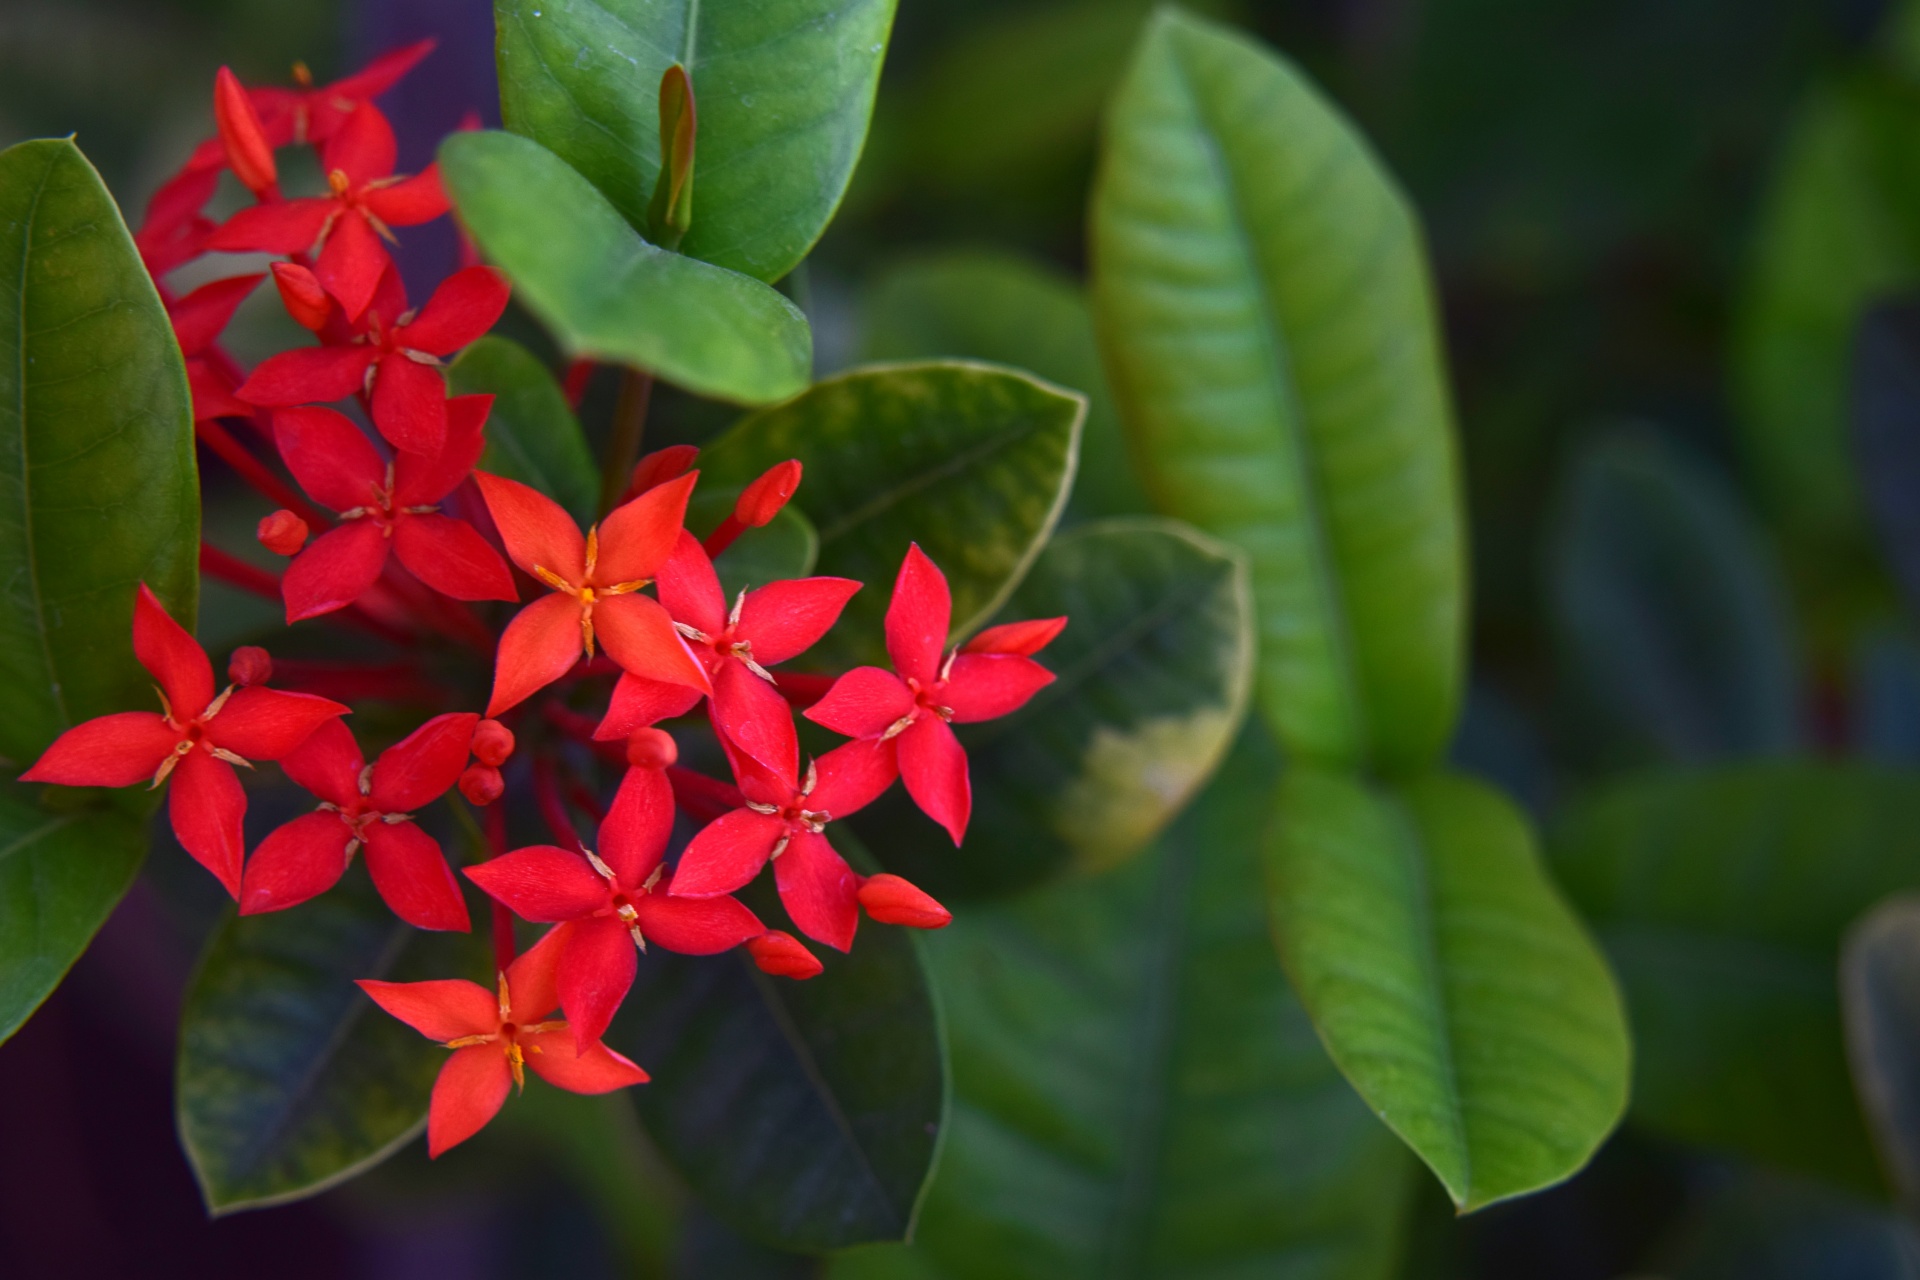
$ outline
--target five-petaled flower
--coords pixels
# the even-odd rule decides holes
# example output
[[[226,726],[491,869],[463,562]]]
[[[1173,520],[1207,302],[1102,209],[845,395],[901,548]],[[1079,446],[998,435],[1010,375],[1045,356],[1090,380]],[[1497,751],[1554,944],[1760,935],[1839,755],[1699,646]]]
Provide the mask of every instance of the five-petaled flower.
[[[357,984],[386,1012],[453,1051],[434,1083],[428,1114],[429,1155],[433,1158],[477,1133],[498,1113],[513,1086],[523,1086],[527,1066],[550,1084],[579,1094],[597,1094],[648,1081],[647,1072],[596,1039],[580,1046],[564,1021],[540,1021],[560,1004],[556,975],[562,942],[551,933],[499,975],[497,993],[460,978],[407,983],[361,980]]]
[[[212,667],[203,649],[167,612],[143,582],[134,602],[133,645],[136,658],[157,682],[163,712],[122,712],[89,720],[63,733],[20,778],[61,785],[119,787],[149,780],[153,787],[171,781],[170,819],[182,847],[219,879],[230,895],[238,897],[244,856],[243,823],[247,800],[233,767],[259,760],[280,760],[297,748],[325,721],[348,712],[350,708],[324,698],[252,686],[215,691]]]

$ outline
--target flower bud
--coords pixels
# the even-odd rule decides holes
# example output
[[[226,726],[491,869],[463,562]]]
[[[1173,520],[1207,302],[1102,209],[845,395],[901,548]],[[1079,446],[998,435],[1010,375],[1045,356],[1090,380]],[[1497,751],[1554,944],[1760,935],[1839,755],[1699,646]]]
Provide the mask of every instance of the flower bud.
[[[229,680],[235,685],[247,687],[266,683],[272,676],[272,661],[266,649],[256,646],[243,646],[234,650],[231,656],[228,671]]]
[[[734,517],[744,528],[763,527],[774,518],[796,492],[802,477],[802,463],[796,459],[790,459],[771,468],[747,486],[736,502]]]
[[[821,961],[789,933],[775,930],[748,941],[746,945],[753,960],[762,971],[771,975],[803,980],[816,976],[824,970]]]
[[[275,554],[283,556],[294,556],[305,545],[309,531],[306,522],[289,510],[279,509],[262,518],[257,527],[257,537],[262,545]]]
[[[642,727],[635,730],[629,737],[627,744],[627,760],[632,767],[647,769],[664,769],[676,762],[678,757],[677,744],[669,732],[653,727]]]
[[[678,478],[690,469],[698,454],[698,447],[683,444],[666,447],[643,456],[635,465],[624,499],[630,500],[657,486]]]
[[[460,776],[458,786],[461,793],[468,801],[478,806],[484,807],[499,799],[504,791],[504,781],[499,770],[492,766],[481,764],[469,766]]]
[[[939,929],[951,922],[951,913],[934,899],[901,877],[888,874],[881,874],[864,879],[857,892],[858,902],[876,922],[925,929]]]
[[[229,164],[240,181],[258,197],[273,189],[278,179],[273,150],[247,92],[230,70],[223,65],[217,74],[214,101],[214,112],[218,130]]]
[[[482,719],[477,724],[471,737],[470,752],[485,766],[496,769],[510,757],[515,748],[515,735],[505,726],[495,719]]]
[[[325,326],[331,314],[332,300],[311,270],[304,266],[291,263],[274,263],[271,268],[276,286],[286,311],[295,321],[311,331],[318,332]]]

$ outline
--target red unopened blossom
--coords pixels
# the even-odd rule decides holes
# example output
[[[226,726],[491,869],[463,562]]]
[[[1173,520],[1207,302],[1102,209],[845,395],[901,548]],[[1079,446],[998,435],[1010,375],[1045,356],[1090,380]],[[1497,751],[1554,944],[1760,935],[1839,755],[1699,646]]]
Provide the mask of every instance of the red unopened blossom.
[[[335,312],[335,303],[309,269],[296,263],[276,262],[270,267],[277,290],[288,315],[303,327],[317,334],[325,328]]]
[[[857,894],[859,903],[873,919],[881,923],[926,929],[941,929],[951,922],[951,913],[933,898],[903,878],[892,874],[880,874],[862,879]]]
[[[915,544],[904,559],[886,617],[886,643],[895,671],[866,666],[849,671],[804,715],[825,727],[853,737],[898,739],[900,773],[913,800],[960,844],[970,815],[971,797],[966,755],[950,725],[993,719],[1014,712],[1055,677],[1027,655],[1057,634],[1065,619],[991,629],[962,650],[946,650],[952,603],[945,576]],[[1040,640],[1030,648],[1005,647],[1009,636]]]
[[[685,475],[620,506],[584,535],[563,507],[528,486],[483,472],[474,473],[511,560],[553,591],[517,614],[500,640],[488,716],[496,716],[562,676],[583,656],[591,659],[597,642],[626,672],[705,693],[712,689],[705,673],[659,602],[638,592],[658,574],[677,544],[695,474]]]
[[[186,365],[196,423],[223,417],[246,417],[252,412],[251,406],[234,398],[235,383],[226,364],[212,354],[216,343],[237,309],[265,277],[255,274],[212,281],[168,305],[168,314]]]
[[[634,768],[627,773],[599,831],[597,851],[534,845],[465,869],[465,874],[494,898],[526,920],[559,924],[548,941],[559,949],[558,994],[582,1051],[603,1034],[632,984],[636,971],[636,951],[652,943],[679,954],[719,954],[766,932],[752,912],[731,897],[717,895],[696,899],[670,896],[671,879],[662,864],[675,813],[672,789],[663,771]]]
[[[448,203],[435,167],[409,179],[394,176],[397,147],[390,124],[373,105],[360,103],[323,147],[322,161],[329,187],[328,196],[263,203],[236,213],[210,239],[209,248],[231,251],[261,251],[286,255],[314,255],[314,274],[341,305],[349,321],[357,320],[366,309],[391,259],[380,241],[390,227],[425,223],[448,211]]]
[[[222,66],[216,76],[214,111],[218,135],[228,165],[239,180],[262,200],[276,197],[277,169],[271,144],[249,95],[228,67]]]
[[[498,768],[511,756],[515,748],[516,740],[511,730],[497,720],[483,718],[475,725],[471,738],[470,749],[475,758],[484,765]]]
[[[746,947],[758,968],[771,975],[803,980],[817,976],[824,968],[820,960],[795,938],[783,931],[772,930],[758,938],[750,940]]]
[[[674,765],[678,758],[678,747],[672,736],[664,730],[648,726],[638,728],[629,736],[626,746],[626,756],[630,767],[643,769],[664,770]]]
[[[260,520],[256,528],[256,539],[268,550],[277,555],[288,557],[295,555],[305,546],[310,530],[303,518],[286,509],[278,509]]]
[[[481,764],[476,764],[466,769],[459,778],[459,789],[463,797],[477,806],[485,807],[497,801],[504,792],[505,786],[503,775],[497,767]]]
[[[409,314],[397,273],[390,271],[381,278],[380,293],[366,313],[364,329],[350,342],[292,349],[264,360],[236,394],[248,403],[276,407],[340,400],[371,385],[371,414],[382,435],[399,449],[432,457],[442,450],[447,430],[447,386],[438,358],[452,355],[486,333],[502,314],[510,294],[503,277],[490,268],[474,266],[446,278],[416,316]],[[286,278],[297,286],[297,275]]]
[[[741,493],[732,512],[704,540],[703,545],[709,556],[719,556],[747,529],[763,527],[774,519],[796,492],[803,474],[802,463],[791,459],[774,466],[750,483]]]
[[[465,479],[483,449],[482,428],[493,397],[476,394],[449,401],[445,449],[432,459],[402,451],[391,461],[383,460],[363,432],[340,413],[318,406],[283,409],[274,414],[275,435],[283,460],[314,501],[339,512],[342,523],[299,552],[281,581],[288,623],[332,612],[358,600],[379,578],[390,552],[416,577],[439,592],[458,600],[516,600],[511,572],[494,549],[470,524],[441,513],[437,505]]]
[[[242,824],[247,802],[233,765],[285,758],[325,722],[350,710],[328,699],[252,686],[215,692],[213,670],[205,652],[142,583],[134,604],[133,645],[136,658],[158,683],[163,713],[123,712],[87,721],[62,734],[21,778],[25,781],[77,786],[119,787],[150,781],[152,787],[171,780],[170,813],[173,829],[184,849],[219,879],[230,895],[238,896],[244,855]]]
[[[272,676],[272,660],[267,651],[260,646],[243,646],[235,649],[230,656],[228,675],[230,682],[242,688],[266,683]]]
[[[596,1040],[581,1046],[564,1021],[541,1021],[559,1005],[556,971],[560,955],[559,939],[551,935],[513,962],[499,978],[497,993],[459,979],[403,983],[362,980],[357,984],[386,1012],[454,1051],[437,1076],[431,1097],[428,1124],[429,1153],[433,1158],[477,1133],[498,1113],[513,1085],[523,1086],[526,1067],[550,1084],[580,1094],[597,1094],[648,1081],[646,1071]]]
[[[319,809],[276,828],[254,852],[241,882],[240,911],[243,915],[277,911],[305,902],[335,885],[362,846],[374,886],[397,916],[420,929],[465,931],[470,927],[465,902],[438,843],[414,823],[413,814],[452,788],[466,763],[468,743],[478,717],[468,712],[436,716],[367,765],[350,729],[338,720],[327,723],[280,763],[286,775],[321,801]]]

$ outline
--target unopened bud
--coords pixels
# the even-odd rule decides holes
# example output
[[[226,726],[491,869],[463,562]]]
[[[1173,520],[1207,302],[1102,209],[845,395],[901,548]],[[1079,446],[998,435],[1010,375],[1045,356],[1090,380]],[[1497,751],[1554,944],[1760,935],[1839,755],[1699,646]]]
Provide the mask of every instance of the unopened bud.
[[[481,719],[472,733],[470,751],[483,765],[496,769],[510,757],[515,748],[515,735],[504,725],[495,719]]]
[[[288,313],[296,322],[311,331],[318,332],[326,325],[331,313],[332,303],[330,297],[311,270],[302,265],[290,263],[274,263],[271,268],[279,294]]]
[[[802,479],[802,463],[796,459],[790,459],[771,468],[747,486],[736,503],[733,516],[744,528],[763,527],[772,520],[794,495]]]
[[[246,687],[263,684],[270,680],[272,673],[272,661],[266,649],[256,646],[242,646],[232,652],[228,669],[229,680],[235,685]]]
[[[258,197],[274,189],[277,180],[277,171],[272,148],[247,92],[230,70],[223,65],[217,73],[214,100],[214,111],[217,127],[229,164],[240,181]]]
[[[950,912],[930,896],[901,877],[888,874],[881,874],[864,879],[857,893],[859,903],[873,919],[881,923],[924,929],[937,929],[946,926],[952,919]]]
[[[458,786],[461,793],[469,802],[482,807],[489,805],[500,798],[504,791],[504,780],[499,770],[492,766],[481,764],[469,766],[460,776]]]
[[[1062,632],[1069,621],[1063,616],[1058,618],[1020,621],[986,629],[967,642],[962,651],[971,654],[1006,654],[1030,656],[1042,649]]]
[[[691,468],[699,452],[696,446],[681,444],[666,447],[643,456],[635,465],[625,496],[629,500],[642,494],[657,486],[678,478]]]
[[[764,973],[800,980],[812,978],[823,971],[823,964],[806,947],[788,933],[776,929],[746,943],[750,956]]]
[[[677,744],[669,732],[653,727],[642,727],[635,730],[628,738],[626,753],[630,766],[645,769],[664,769],[676,762],[678,757]]]
[[[305,545],[309,531],[306,522],[289,510],[279,509],[262,518],[257,527],[257,538],[261,544],[276,555],[293,557]]]

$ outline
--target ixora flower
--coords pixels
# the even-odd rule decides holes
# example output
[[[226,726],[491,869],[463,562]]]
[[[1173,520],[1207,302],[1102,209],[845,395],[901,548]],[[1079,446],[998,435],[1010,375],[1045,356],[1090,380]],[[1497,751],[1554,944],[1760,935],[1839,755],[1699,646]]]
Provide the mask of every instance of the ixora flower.
[[[157,681],[163,712],[122,712],[87,721],[62,734],[21,778],[25,781],[65,785],[118,787],[148,781],[155,787],[170,781],[170,819],[182,847],[218,878],[229,894],[238,897],[244,856],[243,821],[247,801],[233,767],[257,760],[279,761],[296,749],[323,723],[351,709],[329,699],[249,685],[215,693],[213,672],[206,654],[189,633],[172,619],[145,584],[139,585],[134,605],[133,646],[137,660]]]
[[[818,724],[854,738],[897,739],[900,774],[913,800],[960,845],[970,816],[971,796],[966,755],[950,725],[994,719],[1017,710],[1055,677],[1030,657],[1065,627],[1066,618],[1008,624],[985,631],[958,651],[945,650],[951,616],[951,594],[943,573],[916,545],[910,546],[898,576],[885,621],[886,643],[895,671],[863,666],[848,672],[805,715]]]
[[[697,473],[690,473],[654,488],[615,509],[583,536],[572,518],[553,500],[525,485],[481,471],[473,473],[512,561],[553,591],[517,614],[500,638],[494,685],[486,715],[494,717],[564,675],[582,656],[593,657],[596,641],[619,666],[633,674],[710,693],[710,680],[658,601],[637,593],[657,575],[676,545]]]
[[[241,915],[279,911],[308,900],[334,886],[362,846],[375,888],[399,918],[421,929],[465,931],[470,927],[465,902],[438,843],[414,824],[413,813],[451,790],[464,768],[479,717],[471,713],[448,713],[432,719],[367,765],[351,731],[339,720],[326,722],[280,764],[286,775],[321,801],[318,810],[280,826],[261,843],[246,866],[239,896]]]
[[[562,953],[560,940],[552,933],[499,974],[497,993],[460,979],[399,983],[360,979],[357,985],[386,1012],[453,1051],[439,1073],[431,1095],[428,1122],[429,1155],[434,1158],[475,1134],[499,1112],[513,1086],[523,1087],[526,1067],[550,1084],[579,1094],[599,1094],[648,1081],[646,1071],[595,1039],[581,1045],[564,1021],[540,1021],[560,1004],[556,975]]]
[[[632,984],[637,968],[636,954],[650,943],[681,954],[708,955],[729,950],[768,932],[751,910],[730,897],[719,895],[696,900],[669,896],[672,878],[662,865],[675,813],[672,789],[662,769],[629,768],[599,830],[597,851],[533,845],[466,869],[465,874],[495,899],[526,920],[558,925],[544,943],[558,949],[558,995],[582,1052],[605,1031]]]
[[[318,405],[280,410],[274,416],[274,433],[282,458],[311,499],[338,512],[343,523],[300,550],[281,581],[288,623],[326,614],[357,601],[378,579],[391,552],[421,582],[457,600],[516,600],[517,595],[508,565],[470,524],[440,512],[438,505],[469,475],[484,448],[483,427],[493,397],[475,394],[447,401],[445,447],[432,458],[402,451],[391,461],[383,460],[365,434],[343,415]]]

